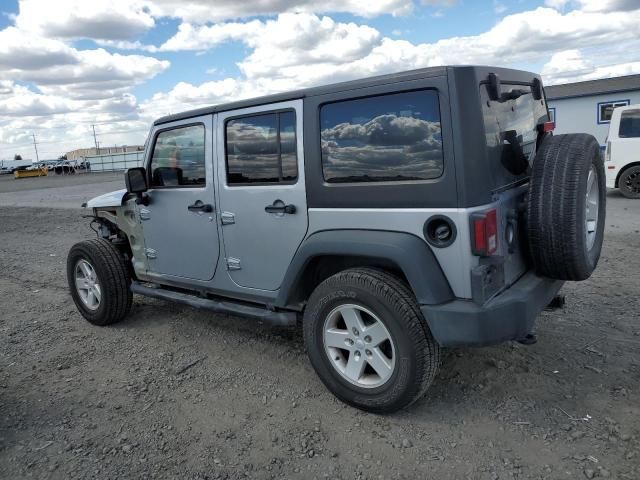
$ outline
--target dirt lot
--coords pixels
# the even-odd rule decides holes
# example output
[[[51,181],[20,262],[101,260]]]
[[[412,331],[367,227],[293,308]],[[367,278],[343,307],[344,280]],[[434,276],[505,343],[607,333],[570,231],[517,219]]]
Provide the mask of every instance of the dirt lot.
[[[52,174],[46,177],[41,177],[17,179],[10,175],[0,175],[0,207],[7,206],[18,206],[41,207],[54,206],[62,208],[79,208],[82,203],[99,194],[124,188],[123,172],[107,173],[85,173],[70,175],[58,175]]]
[[[490,348],[452,350],[447,353],[439,377],[424,399],[400,414],[376,417],[342,405],[321,385],[306,359],[300,333],[266,326],[250,320],[208,313],[137,296],[131,317],[110,328],[93,327],[79,316],[66,290],[65,257],[72,243],[92,236],[80,209],[7,208],[7,195],[0,199],[0,478],[176,478],[187,479],[292,478],[575,479],[596,477],[640,480],[640,205],[610,192],[605,247],[599,269],[588,282],[565,285],[566,309],[542,314],[538,324],[538,344],[528,347],[512,343]],[[60,181],[55,198],[65,198],[66,182]],[[38,199],[25,183],[21,198]],[[95,184],[94,193],[112,189]]]

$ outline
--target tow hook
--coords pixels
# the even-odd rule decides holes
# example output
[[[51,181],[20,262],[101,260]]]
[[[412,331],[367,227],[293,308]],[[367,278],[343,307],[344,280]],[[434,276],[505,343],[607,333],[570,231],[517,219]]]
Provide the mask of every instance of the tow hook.
[[[561,309],[564,307],[566,299],[565,295],[557,295],[553,297],[553,298],[546,307],[545,310],[550,311]]]

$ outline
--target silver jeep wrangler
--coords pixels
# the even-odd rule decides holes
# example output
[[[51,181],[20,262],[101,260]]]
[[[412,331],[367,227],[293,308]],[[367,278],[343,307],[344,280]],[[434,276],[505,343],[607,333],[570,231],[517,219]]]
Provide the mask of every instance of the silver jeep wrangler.
[[[310,361],[325,385],[342,401],[371,412],[391,412],[411,404],[423,394],[436,375],[442,347],[531,340],[536,315],[554,299],[565,280],[585,280],[596,267],[602,246],[605,209],[605,177],[597,140],[584,134],[554,136],[541,79],[533,73],[496,68],[463,66],[429,68],[230,103],[163,117],[153,123],[143,166],[125,172],[126,188],[88,201],[99,238],[74,244],[67,259],[67,274],[72,297],[81,314],[94,325],[108,325],[123,319],[131,309],[133,293],[284,325],[302,324]]]

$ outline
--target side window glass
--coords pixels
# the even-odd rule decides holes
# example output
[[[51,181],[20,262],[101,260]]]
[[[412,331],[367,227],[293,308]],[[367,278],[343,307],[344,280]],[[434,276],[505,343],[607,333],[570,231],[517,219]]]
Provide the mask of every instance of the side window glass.
[[[297,164],[297,148],[295,125],[295,113],[291,111],[280,113],[280,137],[281,151],[282,173],[282,177],[284,181],[295,181],[298,175]]]
[[[328,183],[357,182],[407,181],[433,179],[441,176],[443,171],[443,153],[438,93],[431,90],[418,91],[383,95],[332,103],[322,106],[320,112],[321,130],[322,164],[324,178]]]
[[[161,132],[157,135],[151,161],[151,187],[203,186],[206,184],[205,151],[205,129],[203,125],[193,125],[177,128]]]
[[[619,137],[624,138],[640,138],[640,110],[627,110],[622,113],[621,118],[619,129]]]
[[[226,147],[227,185],[266,184],[272,184],[295,181],[298,177],[295,120],[295,113],[291,111],[279,112],[249,116],[230,120],[226,124],[225,131]]]

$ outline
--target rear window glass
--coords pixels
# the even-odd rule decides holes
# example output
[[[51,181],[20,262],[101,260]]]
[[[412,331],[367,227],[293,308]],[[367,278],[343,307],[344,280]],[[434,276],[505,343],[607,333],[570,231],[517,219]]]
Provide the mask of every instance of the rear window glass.
[[[481,86],[481,100],[483,108],[486,141],[488,149],[489,167],[494,176],[495,183],[494,187],[499,187],[524,177],[528,174],[528,167],[531,163],[535,154],[538,134],[537,125],[543,123],[549,119],[544,101],[534,99],[530,87],[521,85],[514,85],[503,83],[500,90],[503,96],[516,89],[525,92],[517,98],[499,101],[490,99],[486,85]]]
[[[629,110],[622,112],[620,124],[619,129],[619,137],[624,138],[640,138],[640,110]]]
[[[320,110],[323,175],[328,183],[427,180],[441,176],[443,169],[443,154],[438,94],[432,90],[419,91],[391,94],[344,101],[323,105]]]

